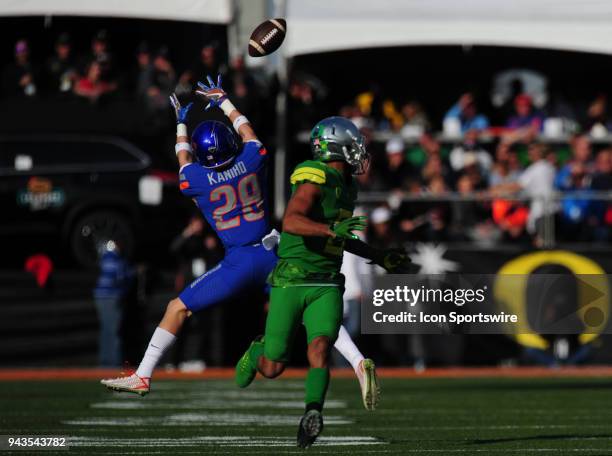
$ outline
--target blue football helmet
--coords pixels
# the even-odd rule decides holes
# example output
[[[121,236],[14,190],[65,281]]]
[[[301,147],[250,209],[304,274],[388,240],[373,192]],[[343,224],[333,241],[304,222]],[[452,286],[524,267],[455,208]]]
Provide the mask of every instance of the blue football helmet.
[[[218,121],[210,120],[199,124],[193,132],[192,137],[192,150],[194,155],[200,164],[206,168],[219,168],[232,162],[238,153],[238,145],[235,137],[231,129],[223,123]]]

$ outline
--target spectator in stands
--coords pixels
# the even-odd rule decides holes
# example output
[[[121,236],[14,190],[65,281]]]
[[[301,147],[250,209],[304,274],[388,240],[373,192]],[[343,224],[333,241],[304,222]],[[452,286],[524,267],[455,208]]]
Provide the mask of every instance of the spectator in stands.
[[[122,365],[122,346],[120,332],[123,316],[123,301],[129,291],[133,279],[134,273],[126,258],[122,254],[119,244],[112,240],[107,240],[100,243],[99,247],[99,262],[100,272],[94,292],[95,303],[100,323],[99,338],[99,365],[106,367],[117,367]]]
[[[475,193],[474,179],[467,174],[463,174],[458,178],[456,188],[458,195],[466,198],[465,200],[457,201],[452,201],[451,206],[452,215],[449,231],[450,238],[455,241],[474,241],[483,244],[491,244],[497,233],[490,222],[489,210],[482,203],[472,199]]]
[[[493,187],[505,183],[516,182],[521,174],[521,169],[517,154],[510,144],[505,142],[500,142],[496,150],[496,159],[489,175],[489,187]]]
[[[405,159],[404,148],[404,143],[399,137],[394,137],[387,142],[385,147],[387,160],[387,167],[383,176],[387,186],[391,190],[400,190],[404,179],[409,175],[410,169]]]
[[[490,189],[493,195],[504,196],[521,192],[530,199],[530,211],[527,223],[527,229],[531,234],[535,234],[540,231],[540,226],[545,217],[552,215],[556,210],[556,206],[551,199],[554,188],[554,182],[556,170],[547,158],[552,151],[546,146],[541,144],[533,144],[529,146],[528,152],[531,163],[520,176],[517,182],[509,182],[500,184]],[[535,240],[536,245],[541,245],[541,238],[536,235]]]
[[[484,115],[479,113],[473,93],[468,92],[462,95],[459,99],[456,104],[452,106],[445,116],[444,120],[446,125],[448,120],[459,122],[461,134],[469,130],[483,131],[489,127],[489,119]]]
[[[515,142],[517,141],[530,142],[538,135],[541,130],[543,125],[544,117],[542,113],[535,110],[530,96],[526,94],[519,94],[514,101],[514,114],[507,119],[506,126],[511,132],[505,138],[506,141]]]
[[[408,240],[415,241],[441,241],[446,240],[448,225],[450,217],[450,207],[448,202],[434,199],[432,200],[423,200],[423,202],[409,202],[402,204],[399,211],[400,217],[399,227],[402,232],[406,233]],[[410,194],[415,195],[424,195],[434,197],[443,197],[447,191],[447,187],[442,177],[438,176],[432,177],[424,191],[421,190],[417,182],[413,182],[410,186]]]
[[[213,76],[218,74],[227,75],[227,67],[219,61],[217,54],[218,42],[212,42],[204,45],[201,49],[199,59],[188,69],[181,74],[176,89],[177,94],[183,94],[190,93],[195,87],[198,80],[205,80],[207,75]]]
[[[481,176],[488,176],[492,166],[492,159],[488,152],[478,144],[478,131],[473,129],[465,132],[463,143],[453,148],[450,154],[449,160],[451,167],[455,172],[460,173],[467,167],[475,164],[479,169]]]
[[[403,117],[403,125],[401,129],[401,133],[402,137],[420,137],[430,129],[431,125],[429,120],[421,105],[417,102],[412,100],[404,104],[401,109],[401,113]]]
[[[584,241],[588,239],[590,230],[586,222],[590,212],[591,200],[587,198],[586,193],[590,192],[590,177],[593,167],[591,160],[592,153],[590,140],[587,135],[574,137],[571,142],[572,150],[572,159],[557,172],[555,179],[555,187],[559,190],[565,192],[572,192],[571,196],[565,196],[561,201],[561,209],[559,215],[560,235],[566,240],[572,241],[577,240]]]
[[[608,133],[612,128],[612,122],[609,118],[607,111],[607,96],[604,94],[599,94],[590,104],[587,110],[587,117],[584,126],[585,130],[596,136],[602,136]]]
[[[562,182],[555,183],[562,186],[562,190],[571,194],[562,198],[559,216],[560,228],[560,233],[565,240],[572,241],[584,241],[588,239],[589,228],[585,222],[589,214],[591,201],[587,196],[590,192],[588,176],[584,164],[577,162],[570,166],[568,174],[563,176]]]
[[[62,94],[71,93],[74,85],[78,78],[77,66],[72,51],[72,44],[68,33],[61,33],[57,39],[54,48],[55,54],[47,60],[45,68],[46,72],[46,84],[48,91],[52,94]]]
[[[599,151],[595,160],[595,165],[591,177],[591,189],[598,191],[607,191],[612,190],[612,148],[607,148]]]
[[[87,62],[86,61],[88,67],[90,62],[98,62],[100,74],[100,79],[105,82],[112,84],[115,78],[113,57],[109,49],[108,40],[108,33],[105,29],[101,29],[93,36],[91,47],[91,54]]]
[[[30,60],[30,50],[28,42],[22,39],[16,42],[14,50],[15,62],[6,65],[2,73],[2,91],[5,97],[10,98],[32,97],[37,95],[37,72]]]
[[[93,60],[87,67],[86,76],[79,79],[74,89],[75,94],[81,97],[86,98],[93,103],[98,101],[100,97],[116,90],[116,84],[102,80],[102,72],[100,64]]]
[[[409,164],[416,170],[420,170],[428,160],[430,156],[438,156],[444,160],[448,159],[449,152],[448,148],[441,146],[440,142],[435,139],[430,133],[425,133],[419,137],[419,143],[408,148],[406,152],[406,158]]]
[[[136,57],[136,66],[134,79],[136,86],[135,91],[139,99],[146,100],[147,94],[150,87],[153,86],[154,76],[155,71],[149,46],[147,42],[142,42],[137,46]]]
[[[153,110],[164,110],[168,107],[169,97],[173,91],[175,86],[176,75],[173,66],[168,57],[168,49],[164,45],[156,54],[153,60],[153,73],[152,84],[147,90],[148,107]]]
[[[367,232],[368,243],[373,246],[379,248],[385,248],[396,247],[400,244],[392,222],[393,215],[390,209],[386,205],[382,205],[375,208],[370,215],[369,220],[369,226]],[[375,270],[380,273],[384,271],[376,266]]]
[[[577,183],[575,179],[578,175],[587,176],[593,171],[593,165],[591,161],[592,151],[590,139],[585,135],[574,137],[570,142],[572,149],[572,159],[562,167],[557,174],[555,180],[555,187],[563,191],[575,189]]]
[[[590,222],[593,232],[593,237],[595,241],[605,242],[611,240],[612,224],[612,202],[594,198],[592,202],[589,224]],[[595,162],[595,168],[591,178],[590,188],[595,192],[608,192],[612,191],[612,149],[608,148],[598,152]]]
[[[289,84],[289,91],[288,110],[290,123],[292,131],[309,131],[318,119],[318,109],[315,102],[315,96],[313,88],[306,80],[298,77],[291,80]]]
[[[423,167],[421,173],[421,177],[423,182],[427,185],[429,185],[433,179],[441,179],[446,183],[449,179],[449,171],[447,167],[439,155],[430,155],[426,163]]]

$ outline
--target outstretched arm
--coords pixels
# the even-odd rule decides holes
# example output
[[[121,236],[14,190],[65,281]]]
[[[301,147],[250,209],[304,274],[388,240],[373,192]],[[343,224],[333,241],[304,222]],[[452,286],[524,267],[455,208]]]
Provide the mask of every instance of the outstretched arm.
[[[208,86],[202,82],[197,83],[199,88],[195,93],[202,96],[208,101],[206,111],[212,107],[219,107],[232,123],[235,130],[242,138],[243,142],[254,141],[258,140],[256,135],[250,123],[246,117],[236,109],[229,99],[227,94],[221,86],[221,75],[218,75],[216,84],[209,75],[207,78]]]
[[[323,223],[319,223],[312,220],[309,216],[311,210],[315,202],[320,195],[320,189],[318,185],[307,183],[302,183],[297,189],[290,199],[286,209],[282,224],[282,230],[292,234],[304,236],[335,237],[335,235],[329,226]]]
[[[190,103],[186,106],[182,107],[175,93],[173,93],[170,97],[171,104],[174,109],[177,121],[177,134],[175,150],[180,168],[187,164],[192,163],[192,154],[190,142],[187,130],[186,122],[189,111],[192,107],[192,103]]]
[[[370,260],[370,264],[375,264],[380,266],[390,273],[408,273],[410,266],[410,260],[407,254],[403,248],[379,249],[373,247],[358,239],[346,239],[343,249],[365,259]]]

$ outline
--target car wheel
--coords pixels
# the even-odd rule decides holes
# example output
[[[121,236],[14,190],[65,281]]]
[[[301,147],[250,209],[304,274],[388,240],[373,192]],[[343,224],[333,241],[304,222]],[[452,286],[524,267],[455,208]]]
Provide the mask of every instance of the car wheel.
[[[73,256],[80,265],[89,267],[96,266],[98,262],[98,249],[101,242],[109,240],[114,240],[118,245],[125,256],[129,257],[133,251],[134,243],[134,236],[132,228],[126,217],[118,213],[110,211],[96,211],[80,217],[73,226],[70,237],[70,245]]]

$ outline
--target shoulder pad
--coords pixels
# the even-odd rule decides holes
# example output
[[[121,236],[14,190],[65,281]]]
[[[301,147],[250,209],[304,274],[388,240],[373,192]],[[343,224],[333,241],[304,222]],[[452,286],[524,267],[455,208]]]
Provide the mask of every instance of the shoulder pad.
[[[293,185],[299,182],[303,182],[305,181],[320,185],[324,184],[326,181],[325,165],[315,161],[305,161],[296,167],[290,178],[290,183]]]

